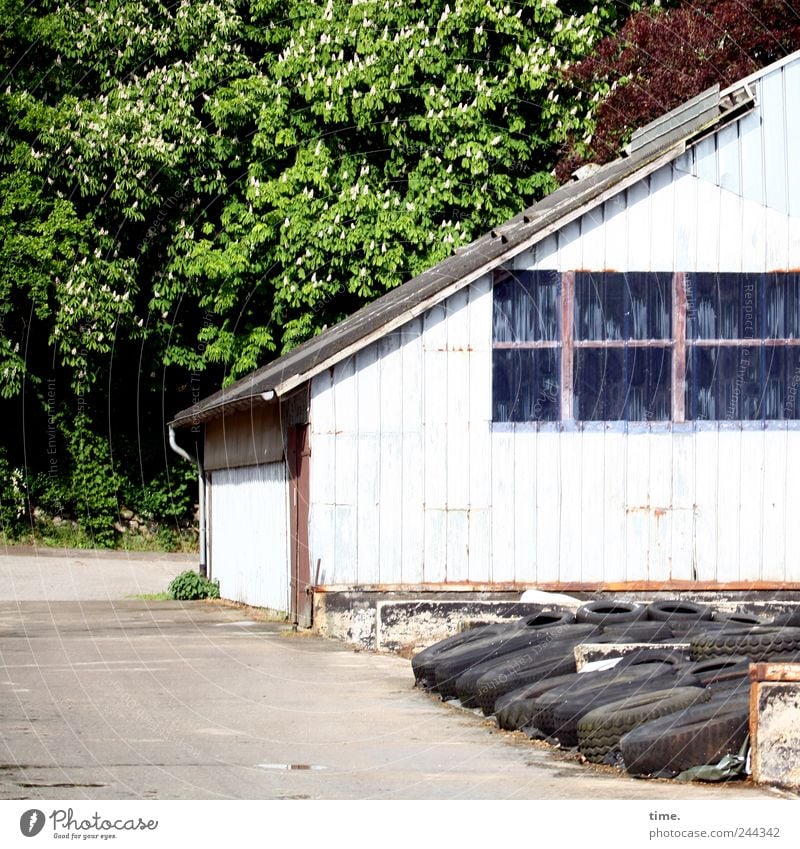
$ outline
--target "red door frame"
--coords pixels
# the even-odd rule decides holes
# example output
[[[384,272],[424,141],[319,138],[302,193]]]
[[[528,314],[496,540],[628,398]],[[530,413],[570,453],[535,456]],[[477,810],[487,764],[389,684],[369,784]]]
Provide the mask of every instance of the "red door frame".
[[[288,426],[288,452],[290,479],[290,511],[291,555],[290,611],[293,622],[303,627],[311,627],[311,596],[309,592],[310,582],[310,557],[308,543],[308,530],[310,499],[310,427],[306,424]]]

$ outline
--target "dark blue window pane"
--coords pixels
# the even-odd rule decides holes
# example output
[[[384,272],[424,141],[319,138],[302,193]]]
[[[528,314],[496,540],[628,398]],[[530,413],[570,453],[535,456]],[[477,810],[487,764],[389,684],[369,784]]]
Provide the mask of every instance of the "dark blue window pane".
[[[554,421],[559,420],[560,362],[560,350],[555,348],[539,349],[495,349],[493,356],[493,420],[499,422]]]
[[[615,420],[642,421],[663,421],[671,418],[671,350],[666,348],[612,348],[608,349],[580,348],[575,351],[574,388],[575,418],[582,421]]]
[[[560,274],[554,271],[525,271],[513,273],[511,277],[494,284],[493,337],[495,342],[545,341],[555,341],[559,339]]]
[[[766,323],[765,338],[794,339],[800,338],[800,274],[794,273],[774,273],[765,276],[766,293],[765,298],[765,317]]]
[[[692,420],[757,420],[763,418],[762,408],[761,375],[763,349],[759,346],[733,347],[690,347],[687,362],[687,417]]]
[[[578,272],[575,276],[574,334],[576,339],[581,341],[667,339],[671,337],[671,309],[672,275],[668,273],[648,273]]]
[[[764,306],[762,302],[764,291],[764,281],[762,275],[737,273],[698,273],[687,275],[686,282],[687,308],[687,339],[762,339],[764,330]]]

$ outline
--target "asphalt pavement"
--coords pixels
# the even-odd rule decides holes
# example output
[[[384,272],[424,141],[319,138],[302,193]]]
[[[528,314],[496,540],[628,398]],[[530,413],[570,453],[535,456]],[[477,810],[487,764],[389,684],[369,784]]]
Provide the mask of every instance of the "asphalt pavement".
[[[613,771],[579,764],[574,756],[496,729],[493,722],[449,706],[414,688],[409,661],[395,656],[360,652],[265,619],[256,611],[221,603],[144,601],[129,596],[159,591],[191,560],[68,552],[0,555],[0,799],[698,799],[774,799],[772,792],[742,782],[721,786],[635,780]]]

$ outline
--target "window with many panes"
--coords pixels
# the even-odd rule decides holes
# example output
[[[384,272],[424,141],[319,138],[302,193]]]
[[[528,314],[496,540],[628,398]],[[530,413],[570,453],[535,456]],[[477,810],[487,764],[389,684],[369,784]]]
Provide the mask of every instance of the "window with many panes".
[[[613,272],[560,272],[538,270],[496,274],[494,289],[493,344],[493,419],[498,422],[598,421],[781,420],[800,418],[798,392],[800,385],[800,274]]]

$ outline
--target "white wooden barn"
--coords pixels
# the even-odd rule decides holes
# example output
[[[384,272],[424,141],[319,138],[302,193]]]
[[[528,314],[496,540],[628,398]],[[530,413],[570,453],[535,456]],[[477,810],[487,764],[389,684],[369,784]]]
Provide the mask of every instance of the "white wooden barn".
[[[516,590],[531,587],[570,591],[800,589],[800,52],[724,91],[714,88],[638,132],[622,158],[563,188],[437,265],[281,358],[178,414],[170,427],[203,430],[207,571],[220,581],[222,596],[292,614],[296,621],[308,622],[312,593]]]

